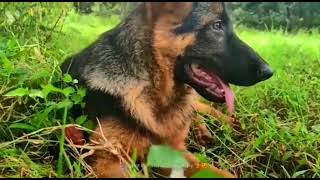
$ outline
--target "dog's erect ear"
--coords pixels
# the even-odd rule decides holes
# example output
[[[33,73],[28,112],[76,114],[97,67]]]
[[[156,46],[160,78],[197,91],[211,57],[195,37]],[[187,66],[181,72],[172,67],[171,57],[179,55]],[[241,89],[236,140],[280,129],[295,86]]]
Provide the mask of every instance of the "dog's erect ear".
[[[165,20],[169,23],[171,23],[175,24],[181,22],[183,19],[185,17],[191,12],[192,8],[192,2],[144,2],[144,4],[145,14],[149,23],[153,24],[159,20],[159,19],[164,20]]]
[[[212,11],[218,14],[222,13],[225,7],[225,6],[224,2],[212,2],[210,6]]]
[[[173,30],[177,27],[182,24],[183,20],[191,13],[193,4],[192,2],[143,2],[137,12],[143,20],[144,25],[151,30],[152,38],[152,45],[154,52],[153,51],[155,58],[164,68],[169,67],[174,67],[171,65],[165,64],[166,62],[171,63],[175,61],[179,55],[183,54],[186,47],[192,44],[195,40],[194,34],[177,35]]]

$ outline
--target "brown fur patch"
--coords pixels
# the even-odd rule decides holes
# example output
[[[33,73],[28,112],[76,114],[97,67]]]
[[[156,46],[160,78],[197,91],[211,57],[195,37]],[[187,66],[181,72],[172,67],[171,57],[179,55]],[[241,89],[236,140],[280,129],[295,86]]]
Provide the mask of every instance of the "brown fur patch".
[[[171,101],[170,104],[164,104],[156,102],[153,98],[155,94],[150,94],[144,93],[145,87],[138,87],[134,90],[130,91],[127,95],[123,97],[124,103],[125,106],[132,116],[140,122],[145,127],[150,131],[162,138],[166,138],[173,137],[180,133],[175,130],[180,129],[190,125],[191,119],[193,115],[193,110],[190,102],[192,102],[192,96],[187,96],[180,99],[172,99],[172,103]],[[169,102],[169,98],[167,101]]]
[[[145,7],[147,10],[147,15],[149,19],[152,23],[157,22],[160,17],[162,18],[162,17],[166,16],[166,21],[170,21],[172,23],[176,23],[181,22],[182,19],[191,11],[192,7],[192,2],[147,2],[145,3]]]
[[[197,144],[207,147],[208,147],[213,144],[214,140],[212,136],[205,123],[206,122],[201,121],[201,119],[196,119],[193,124],[191,132],[193,132],[190,134],[194,136],[193,137]]]
[[[177,90],[176,84],[174,81],[174,68],[175,62],[178,56],[183,54],[187,46],[192,45],[195,41],[195,34],[189,33],[191,34],[181,35],[178,36],[172,31],[180,24],[184,17],[188,15],[191,11],[192,7],[192,3],[165,3],[167,9],[171,9],[168,11],[162,12],[154,23],[153,32],[153,57],[156,64],[153,70],[154,83],[155,87],[158,91],[159,97],[163,97],[159,101],[163,104],[168,104],[168,100],[175,92],[173,91]],[[180,9],[172,9],[177,7]],[[170,7],[169,4],[173,4]]]
[[[223,3],[221,2],[212,2],[211,4],[211,8],[214,13],[217,14],[222,14],[224,10]]]
[[[122,149],[127,153],[125,154],[121,153],[121,156],[125,158],[132,155],[133,151],[136,150],[138,157],[140,161],[145,161],[146,156],[149,148],[151,144],[150,138],[138,131],[130,130],[125,124],[121,124],[119,120],[112,118],[105,118],[100,120],[101,124],[101,128],[98,126],[95,131],[95,134],[92,135],[90,140],[94,142],[99,142],[103,145],[107,146],[111,144],[117,149]],[[99,150],[95,152],[95,153],[91,162],[91,166],[98,177],[127,177],[126,172],[122,166],[120,162],[120,158],[113,154],[107,150]],[[108,143],[106,144],[105,143],[104,135]],[[101,130],[103,133],[103,137],[101,134]]]

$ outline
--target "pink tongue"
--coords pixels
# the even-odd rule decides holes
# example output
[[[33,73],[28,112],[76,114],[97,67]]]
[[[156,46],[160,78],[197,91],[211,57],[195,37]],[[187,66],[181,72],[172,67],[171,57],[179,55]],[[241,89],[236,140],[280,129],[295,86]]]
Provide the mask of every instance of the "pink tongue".
[[[231,114],[233,113],[234,109],[234,95],[230,87],[219,79],[219,80],[223,87],[225,94],[225,99],[227,107],[228,112]]]

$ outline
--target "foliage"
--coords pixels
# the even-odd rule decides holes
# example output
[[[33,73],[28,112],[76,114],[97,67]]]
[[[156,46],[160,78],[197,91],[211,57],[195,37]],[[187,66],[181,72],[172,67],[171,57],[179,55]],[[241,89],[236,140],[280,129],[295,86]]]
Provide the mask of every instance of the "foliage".
[[[293,31],[302,28],[308,29],[315,28],[320,26],[320,21],[319,17],[320,11],[320,2],[229,2],[228,6],[232,15],[232,17],[237,24],[241,24],[245,26],[260,29],[284,29],[289,31]]]
[[[93,13],[94,15],[108,17],[106,16],[117,15],[121,17],[125,17],[132,9],[136,7],[139,2],[75,2],[74,5],[77,12],[87,14]]]

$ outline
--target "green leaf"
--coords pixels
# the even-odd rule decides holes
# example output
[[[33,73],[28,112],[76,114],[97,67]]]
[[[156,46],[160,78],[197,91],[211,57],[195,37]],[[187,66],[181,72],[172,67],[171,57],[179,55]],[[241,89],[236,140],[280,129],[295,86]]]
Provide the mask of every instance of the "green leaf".
[[[47,97],[49,93],[54,92],[56,92],[63,93],[62,89],[56,87],[51,84],[46,84],[48,85],[42,85],[43,90],[42,91],[44,95],[45,99]]]
[[[14,71],[14,64],[10,61],[8,59],[4,53],[2,52],[0,52],[0,58],[2,65],[3,68],[9,71]]]
[[[135,148],[134,150],[131,157],[132,162],[132,166],[136,163],[138,156],[137,151]]]
[[[57,102],[57,107],[58,109],[65,108],[65,107],[69,108],[73,105],[71,101],[67,99],[66,99],[62,101],[58,103]]]
[[[76,79],[74,79],[73,82],[75,84],[79,83],[80,82]]]
[[[308,171],[309,170],[300,170],[302,171],[295,172],[292,176],[292,178],[296,178],[301,175]]]
[[[198,172],[194,175],[193,174],[192,178],[223,178],[223,177],[215,173],[214,173],[208,169],[204,169]]]
[[[81,165],[78,165],[81,163],[77,162],[74,162],[73,164],[74,170],[75,168],[76,177],[82,177],[83,175],[83,173],[81,171]]]
[[[42,70],[36,73],[33,73],[30,78],[32,80],[37,80],[43,78],[47,78],[51,76],[51,73],[47,70]]]
[[[82,125],[87,119],[87,115],[83,115],[81,116],[76,119],[76,123],[80,125]]]
[[[132,159],[130,166],[130,170],[129,172],[131,177],[138,177],[139,173],[139,171],[136,165],[137,157],[138,159],[138,154],[136,149],[135,148],[131,157],[131,161]]]
[[[24,123],[16,123],[12,124],[8,127],[11,129],[20,129],[34,131],[36,130],[36,128],[28,124]]]
[[[86,93],[86,89],[84,88],[80,88],[77,90],[77,94],[81,97],[83,97],[81,98],[85,97]]]
[[[320,131],[320,124],[316,124],[318,125],[314,125],[311,127],[314,132],[319,133]]]
[[[66,99],[62,101],[57,103],[56,106],[57,109],[62,109],[66,107],[68,108],[68,107],[72,106],[72,102],[70,100]]]
[[[72,94],[71,96],[71,100],[76,104],[78,104],[82,102],[83,98],[78,94]]]
[[[27,88],[18,88],[16,89],[11,91],[5,94],[4,96],[11,97],[21,97],[26,95],[30,92],[29,91]]]
[[[292,157],[293,157],[293,151],[288,151],[283,154],[285,155],[282,155],[282,160],[285,161]]]
[[[83,127],[87,128],[88,129],[93,130],[96,126],[96,124],[91,120],[86,121],[83,125]]]
[[[6,19],[8,23],[8,25],[11,25],[15,20],[14,16],[12,15],[10,11],[5,11]]]
[[[186,159],[184,157],[183,153],[179,151],[177,151],[173,149],[168,146],[158,145],[153,145],[150,149],[149,153],[148,154],[147,165],[151,167],[173,168],[183,168],[188,167],[188,163]]]
[[[41,90],[35,89],[31,89],[33,90],[30,90],[29,96],[33,98],[37,97],[44,98],[44,94]]]
[[[85,97],[86,93],[86,89],[82,88],[78,89],[77,88],[77,93],[73,93],[71,96],[71,100],[76,104],[79,104],[83,102],[83,98]]]
[[[64,82],[69,83],[73,81],[73,80],[70,74],[64,74],[63,79]]]
[[[73,87],[68,87],[63,89],[63,94],[66,96],[68,96],[76,91],[75,90]]]

